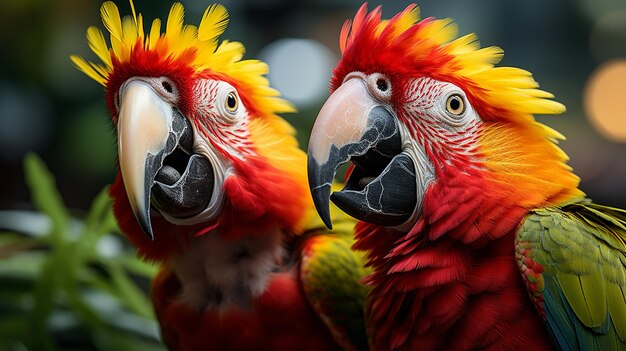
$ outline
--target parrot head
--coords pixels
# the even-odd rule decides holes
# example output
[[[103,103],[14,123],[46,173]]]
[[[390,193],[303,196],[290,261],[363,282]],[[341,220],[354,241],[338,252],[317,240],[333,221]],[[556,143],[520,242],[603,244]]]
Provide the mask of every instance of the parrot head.
[[[577,185],[579,180],[565,163],[567,156],[555,145],[561,135],[534,120],[533,114],[556,114],[564,111],[564,106],[550,99],[552,95],[540,89],[528,71],[510,67],[493,67],[503,57],[502,49],[495,47],[481,48],[474,33],[457,38],[457,28],[452,20],[427,18],[419,21],[419,9],[413,4],[389,20],[381,20],[380,6],[369,13],[364,3],[353,20],[344,24],[340,37],[342,57],[334,70],[330,96],[320,111],[311,134],[308,165],[310,189],[318,211],[327,225],[331,225],[328,213],[329,199],[350,215],[366,222],[407,232],[428,224],[432,235],[437,236],[463,224],[469,213],[487,211],[497,215],[499,209],[524,208],[558,201],[580,195]],[[352,163],[345,187],[331,194],[330,186],[339,166],[348,162]],[[467,227],[480,227],[470,220]],[[486,226],[476,230],[483,233]]]
[[[257,233],[270,223],[289,230],[298,224],[306,196],[305,172],[294,165],[301,159],[304,165],[306,155],[297,148],[293,129],[276,114],[293,111],[293,107],[268,85],[266,64],[256,60],[242,60],[244,48],[240,42],[218,41],[228,22],[228,13],[222,5],[211,5],[205,11],[199,26],[183,24],[184,7],[178,2],[172,6],[162,34],[160,19],[154,19],[148,33],[144,33],[142,15],[136,15],[131,1],[133,16],[121,17],[115,4],[106,1],[101,8],[103,22],[110,35],[110,48],[101,31],[94,27],[88,28],[87,37],[90,48],[102,63],[88,62],[77,56],[70,57],[79,70],[106,87],[106,100],[117,137],[119,165],[119,174],[111,190],[116,215],[124,232],[134,241],[145,256],[156,259],[166,256],[181,248],[192,236],[204,234],[214,229],[227,236],[240,235],[253,227]]]

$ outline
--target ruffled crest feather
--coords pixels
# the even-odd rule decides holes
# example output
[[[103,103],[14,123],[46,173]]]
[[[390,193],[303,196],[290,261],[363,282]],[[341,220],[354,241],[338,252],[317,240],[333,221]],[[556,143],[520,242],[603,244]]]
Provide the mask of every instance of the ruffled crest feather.
[[[339,42],[343,57],[335,73],[333,88],[337,87],[349,70],[384,67],[391,53],[402,62],[397,65],[406,71],[396,73],[403,74],[407,71],[417,74],[425,74],[437,79],[447,80],[464,87],[466,91],[473,99],[473,103],[481,108],[481,117],[488,119],[504,119],[515,121],[520,115],[533,114],[557,114],[565,111],[565,107],[560,103],[550,100],[554,96],[538,89],[538,84],[526,70],[510,67],[493,67],[503,58],[503,50],[497,47],[481,48],[475,33],[457,38],[458,28],[451,18],[440,20],[429,18],[419,21],[419,8],[413,4],[389,20],[381,20],[380,6],[367,14],[367,3],[358,10],[353,21],[347,20],[342,29]]]
[[[148,36],[144,34],[142,14],[136,14],[131,0],[132,17],[121,18],[117,6],[110,0],[101,5],[101,14],[104,26],[109,33],[110,48],[101,31],[93,26],[87,30],[87,38],[91,49],[103,63],[89,62],[78,56],[72,55],[71,60],[78,69],[97,82],[106,86],[116,63],[121,64],[128,63],[134,50],[141,50],[145,53],[157,53],[162,59],[184,61],[197,72],[209,71],[227,76],[241,84],[251,88],[250,100],[254,103],[255,108],[262,115],[294,111],[293,105],[278,97],[280,93],[269,87],[268,79],[263,76],[268,72],[266,64],[255,60],[242,60],[245,50],[241,43],[228,41],[218,42],[218,38],[226,29],[228,22],[228,12],[224,6],[215,4],[208,7],[198,27],[184,23],[184,6],[179,3],[173,3],[165,25],[165,33],[161,33],[161,19],[153,20]]]
[[[224,32],[228,24],[228,13],[224,7],[213,4],[206,9],[199,28],[198,39],[202,41],[208,41],[217,40],[217,37]]]

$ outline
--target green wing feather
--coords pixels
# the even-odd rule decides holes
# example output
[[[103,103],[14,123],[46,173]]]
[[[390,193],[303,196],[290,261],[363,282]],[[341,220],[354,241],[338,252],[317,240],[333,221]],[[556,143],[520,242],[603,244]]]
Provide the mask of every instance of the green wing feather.
[[[308,238],[305,243],[300,269],[301,278],[304,291],[310,303],[326,324],[339,344],[346,350],[368,350],[368,342],[366,334],[364,315],[364,307],[369,288],[361,283],[361,279],[371,271],[363,266],[366,261],[363,253],[352,250],[355,220],[349,217],[333,206],[331,212],[333,223],[333,230],[327,230],[319,220],[319,226],[310,230],[307,234]]]
[[[556,342],[563,350],[626,350],[626,211],[619,209],[594,204],[586,199],[559,207],[536,210],[527,216],[517,233],[516,244],[516,258],[531,297],[545,320]]]

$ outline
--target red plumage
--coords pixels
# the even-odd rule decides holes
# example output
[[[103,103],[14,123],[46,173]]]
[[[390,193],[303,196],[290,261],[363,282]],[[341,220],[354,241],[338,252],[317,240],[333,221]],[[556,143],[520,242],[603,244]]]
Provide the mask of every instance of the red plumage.
[[[466,175],[443,171],[438,174],[440,180],[429,188],[424,197],[422,215],[409,234],[360,222],[357,228],[357,248],[370,252],[370,262],[376,270],[366,281],[374,287],[370,309],[370,321],[374,335],[374,350],[400,349],[407,350],[451,349],[458,350],[494,347],[498,349],[507,348],[551,349],[550,339],[525,290],[513,255],[514,234],[517,224],[528,211],[505,200],[506,193],[485,190],[491,186],[480,174]],[[513,331],[522,337],[509,338]]]
[[[514,259],[511,254],[512,232],[480,248],[469,248],[449,239],[417,245],[415,252],[385,261],[368,280],[374,287],[372,300],[376,302],[370,306],[370,321],[374,335],[374,350],[394,349],[411,350],[446,349],[458,350],[494,347],[498,349],[551,349],[552,345],[542,322],[524,290],[519,288],[522,283]],[[407,264],[399,260],[412,260],[413,255],[419,257],[423,250],[440,260],[423,260],[417,269],[385,274],[387,267]],[[377,234],[398,238],[403,234],[387,229],[363,223],[359,224],[359,234],[369,231],[385,231]],[[373,262],[377,262],[376,249],[371,248],[373,253]],[[520,338],[509,338],[513,331]]]
[[[145,77],[155,77],[166,76],[172,80],[176,85],[179,91],[180,97],[180,103],[178,107],[185,116],[192,109],[193,99],[191,98],[192,92],[193,79],[196,72],[192,65],[193,59],[196,54],[194,50],[189,50],[186,54],[174,59],[156,50],[144,50],[142,41],[138,40],[130,55],[130,59],[122,62],[116,57],[112,55],[113,70],[110,74],[106,83],[106,94],[105,99],[115,126],[117,123],[117,113],[116,102],[118,91],[122,84],[130,78],[138,76]]]
[[[329,330],[314,312],[308,303],[294,272],[275,274],[264,293],[252,302],[248,308],[233,306],[223,310],[209,310],[200,312],[171,299],[181,288],[180,283],[172,272],[163,270],[154,282],[152,296],[159,320],[177,322],[163,324],[163,335],[166,342],[172,350],[220,350],[245,351],[250,350],[269,351],[273,350],[298,351],[340,350],[330,334]]]
[[[180,227],[172,224],[159,216],[152,216],[153,229],[160,235],[159,240],[150,240],[142,230],[133,213],[125,188],[121,173],[118,172],[116,179],[108,192],[113,199],[113,210],[119,226],[121,230],[136,247],[140,255],[150,260],[157,261],[161,261],[181,253],[189,245],[189,241],[193,236],[194,231],[200,230],[200,227]]]
[[[265,230],[269,226],[283,228],[295,228],[301,219],[303,211],[306,206],[306,190],[301,187],[292,179],[288,177],[285,173],[259,158],[252,157],[243,162],[234,162],[236,176],[231,176],[226,180],[223,190],[228,195],[222,216],[219,220],[221,232],[234,239],[245,233],[253,233]]]

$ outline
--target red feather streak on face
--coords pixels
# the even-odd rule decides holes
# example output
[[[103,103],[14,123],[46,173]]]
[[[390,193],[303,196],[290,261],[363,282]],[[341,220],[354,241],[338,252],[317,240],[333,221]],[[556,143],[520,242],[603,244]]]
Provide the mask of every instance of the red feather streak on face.
[[[208,229],[214,229],[221,235],[234,239],[242,235],[255,235],[276,227],[291,232],[300,220],[307,197],[306,190],[289,177],[291,176],[272,166],[268,161],[257,155],[252,155],[242,161],[218,148],[226,158],[231,161],[235,172],[224,183],[222,191],[225,195],[225,201],[222,211],[213,222],[187,226],[174,225],[159,216],[151,217],[155,240],[151,242],[143,232],[133,214],[120,173],[109,191],[114,201],[114,210],[121,229],[138,248],[139,254],[151,260],[162,260],[182,252],[190,245],[190,240],[197,235],[211,235]],[[144,49],[138,40],[129,60],[121,62],[112,56],[113,70],[108,80],[106,100],[111,113],[114,126],[117,122],[117,110],[115,106],[115,98],[120,87],[125,81],[134,76],[151,77],[166,76],[175,83],[180,93],[178,107],[184,115],[195,123],[199,122],[194,116],[193,85],[198,78],[222,80],[234,86],[247,110],[250,118],[258,118],[258,112],[247,93],[252,89],[223,74],[219,74],[209,71],[197,72],[191,65],[197,52],[192,48],[174,59],[164,57],[161,51]]]

